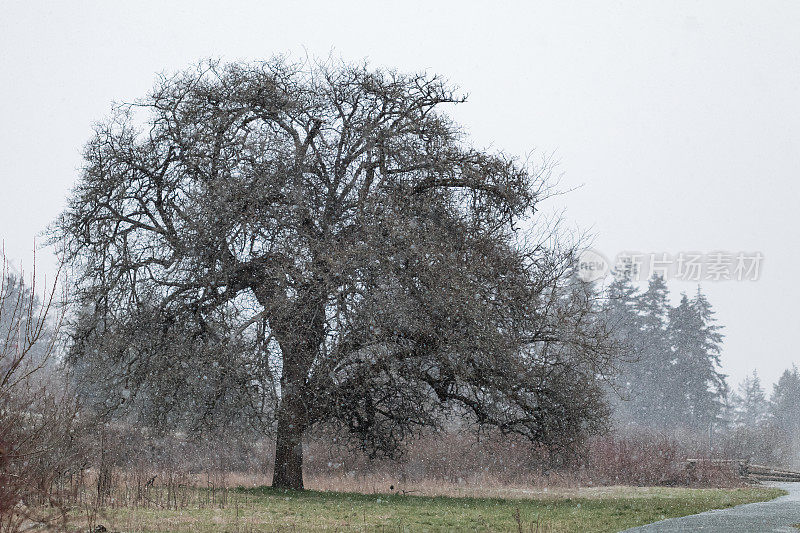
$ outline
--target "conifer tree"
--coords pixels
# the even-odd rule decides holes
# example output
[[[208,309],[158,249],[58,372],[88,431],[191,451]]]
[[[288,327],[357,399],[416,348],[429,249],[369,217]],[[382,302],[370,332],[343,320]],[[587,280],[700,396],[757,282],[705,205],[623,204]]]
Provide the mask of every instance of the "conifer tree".
[[[649,281],[647,289],[638,297],[636,302],[640,317],[640,342],[637,365],[639,369],[640,380],[637,386],[635,417],[638,422],[655,427],[663,427],[670,422],[672,410],[669,400],[671,381],[669,377],[673,359],[667,336],[667,330],[670,307],[668,301],[668,289],[664,280],[661,276],[654,275]]]
[[[639,395],[639,385],[642,381],[642,374],[643,366],[638,364],[638,353],[641,347],[641,321],[636,305],[638,292],[628,276],[617,276],[607,289],[606,314],[620,349],[620,356],[617,371],[617,376],[611,385],[610,397],[614,407],[613,411],[617,420],[623,423],[635,422],[636,400]]]
[[[721,327],[715,324],[714,313],[705,295],[698,289],[696,296],[691,300],[683,293],[679,306],[673,309],[670,316],[669,333],[670,342],[674,357],[674,364],[671,374],[674,396],[671,401],[675,412],[686,425],[703,428],[720,417],[727,392],[725,376],[719,372],[722,336]]]
[[[792,435],[800,435],[800,373],[797,367],[793,365],[791,369],[786,369],[773,388],[773,392],[770,400],[769,413],[771,419],[775,425],[786,433]]]
[[[721,361],[722,343],[724,336],[721,332],[722,326],[716,324],[715,314],[710,303],[699,287],[696,294],[690,302],[698,319],[697,352],[689,352],[696,357],[690,360],[689,370],[691,374],[687,384],[687,393],[691,410],[697,423],[704,425],[713,421],[718,417],[722,410],[724,399],[728,393],[726,377],[721,371]]]
[[[754,370],[751,375],[741,382],[738,389],[738,394],[734,394],[732,402],[735,410],[735,424],[748,428],[754,428],[765,421],[768,411],[768,404],[764,390],[756,370]]]

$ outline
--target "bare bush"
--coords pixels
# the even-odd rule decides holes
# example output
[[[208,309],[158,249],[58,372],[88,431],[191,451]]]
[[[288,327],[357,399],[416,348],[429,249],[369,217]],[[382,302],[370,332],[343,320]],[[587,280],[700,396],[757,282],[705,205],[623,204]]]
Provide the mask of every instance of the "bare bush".
[[[13,273],[3,255],[0,259],[0,531],[17,531],[65,520],[64,504],[70,498],[65,483],[66,479],[78,473],[83,465],[82,447],[76,442],[82,434],[78,429],[77,405],[69,390],[48,371],[52,369],[57,337],[63,316],[56,294],[57,283],[53,283],[40,299],[36,294],[36,274],[34,269],[30,284],[26,285],[23,275]]]
[[[736,471],[729,466],[709,461],[701,461],[689,462],[689,459],[708,459],[708,449],[693,439],[680,439],[675,436],[650,431],[630,434],[625,436],[617,435],[610,435],[594,439],[588,447],[583,467],[585,476],[594,484],[609,485],[618,484],[644,486],[660,485],[701,486],[733,486],[741,484]]]

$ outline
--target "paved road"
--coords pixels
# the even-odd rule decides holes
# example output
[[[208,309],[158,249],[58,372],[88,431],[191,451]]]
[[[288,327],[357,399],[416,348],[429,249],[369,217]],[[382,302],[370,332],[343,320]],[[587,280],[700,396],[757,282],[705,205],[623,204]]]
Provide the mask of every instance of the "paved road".
[[[798,533],[799,530],[791,526],[800,523],[800,483],[770,483],[769,485],[787,490],[789,494],[771,501],[740,505],[727,509],[707,511],[699,514],[665,520],[627,530],[632,533],[691,532],[699,531],[707,533],[752,532],[787,532]]]

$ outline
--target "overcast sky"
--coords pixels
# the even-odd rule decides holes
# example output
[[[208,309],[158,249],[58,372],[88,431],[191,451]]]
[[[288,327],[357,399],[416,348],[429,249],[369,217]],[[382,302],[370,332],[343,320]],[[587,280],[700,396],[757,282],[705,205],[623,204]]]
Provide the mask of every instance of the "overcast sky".
[[[701,283],[727,330],[723,364],[734,385],[755,367],[768,383],[799,358],[796,310],[800,301],[798,230],[800,147],[800,4],[793,2],[521,2],[514,8],[488,2],[403,2],[387,8],[376,2],[94,2],[5,1],[0,12],[0,233],[8,257],[30,265],[34,239],[58,214],[79,173],[81,148],[91,135],[91,125],[108,114],[112,101],[130,101],[147,94],[158,72],[170,72],[207,57],[235,60],[265,59],[276,53],[369,60],[374,65],[440,73],[467,91],[470,101],[452,112],[481,146],[492,146],[516,154],[556,152],[564,190],[583,186],[551,202],[550,209],[565,207],[570,222],[595,234],[594,248],[611,257],[624,250],[647,252],[761,252],[764,256],[760,280]],[[54,261],[47,250],[38,251],[39,267],[52,272]],[[672,291],[696,291],[696,283],[673,282]]]

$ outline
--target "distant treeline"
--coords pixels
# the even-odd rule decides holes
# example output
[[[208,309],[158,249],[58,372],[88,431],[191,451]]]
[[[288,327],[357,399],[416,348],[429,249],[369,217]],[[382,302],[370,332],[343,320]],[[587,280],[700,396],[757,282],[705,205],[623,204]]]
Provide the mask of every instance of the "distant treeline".
[[[699,288],[692,298],[683,293],[677,306],[670,305],[668,288],[662,277],[654,276],[643,291],[636,288],[631,281],[623,277],[616,279],[608,288],[607,312],[624,350],[624,356],[620,362],[617,378],[611,385],[613,410],[617,422],[621,424],[658,428],[686,427],[691,428],[707,428],[711,423],[721,420],[725,412],[728,387],[725,377],[720,370],[720,357],[723,337],[720,325],[716,324],[711,304]]]
[[[800,377],[800,372],[794,364],[791,369],[785,370],[774,387],[768,400],[756,370],[739,385],[737,391],[731,394],[726,420],[734,427],[756,428],[764,424],[769,424],[782,431],[800,436]]]
[[[607,312],[626,354],[620,362],[616,380],[612,382],[610,395],[615,421],[618,425],[668,429],[681,428],[707,430],[711,424],[715,428],[763,430],[765,424],[785,435],[800,435],[800,373],[796,367],[786,370],[774,387],[769,400],[755,371],[732,392],[721,369],[722,326],[716,323],[712,306],[699,287],[692,298],[683,293],[677,306],[670,305],[668,289],[663,278],[656,276],[650,279],[646,288],[640,291],[629,279],[617,278],[608,288]]]

